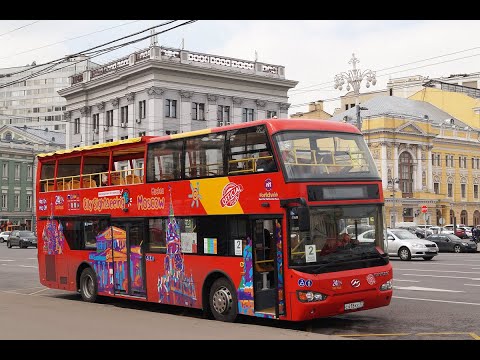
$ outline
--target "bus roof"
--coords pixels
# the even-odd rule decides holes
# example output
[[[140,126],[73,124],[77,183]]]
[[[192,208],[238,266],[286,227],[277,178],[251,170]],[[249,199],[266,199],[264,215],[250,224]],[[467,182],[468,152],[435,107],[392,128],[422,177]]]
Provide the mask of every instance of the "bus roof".
[[[350,124],[330,120],[308,119],[293,119],[272,119],[256,120],[251,122],[235,124],[225,126],[193,131],[177,134],[161,136],[151,136],[148,142],[155,142],[170,139],[176,139],[200,135],[237,129],[264,124],[269,128],[272,134],[285,130],[312,130],[353,133],[358,134],[362,133],[354,126]]]
[[[145,136],[139,137],[129,139],[113,141],[114,142],[107,142],[94,145],[90,145],[81,147],[59,150],[54,152],[37,154],[37,157],[48,157],[56,155],[61,155],[88,150],[102,149],[120,145],[137,143],[144,142],[149,138],[153,138],[156,136]]]

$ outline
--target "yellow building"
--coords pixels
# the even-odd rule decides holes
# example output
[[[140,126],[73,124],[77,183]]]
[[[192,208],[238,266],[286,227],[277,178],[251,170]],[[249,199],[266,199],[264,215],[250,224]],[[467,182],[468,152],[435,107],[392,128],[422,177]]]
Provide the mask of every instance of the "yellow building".
[[[319,119],[328,119],[332,117],[332,115],[323,110],[323,102],[322,100],[318,100],[318,101],[310,103],[308,112],[304,113],[300,112],[290,115],[290,118],[298,118]]]
[[[386,208],[387,225],[391,226],[400,221],[413,221],[419,224],[429,223],[435,225],[456,223],[470,225],[480,224],[480,200],[479,196],[480,166],[479,126],[473,121],[464,122],[451,113],[446,112],[427,102],[391,96],[378,96],[361,103],[368,110],[362,110],[362,131],[382,177]],[[355,107],[331,117],[334,120],[343,122],[345,118],[354,124],[356,119]],[[421,212],[421,208],[424,204],[429,208],[426,217]]]

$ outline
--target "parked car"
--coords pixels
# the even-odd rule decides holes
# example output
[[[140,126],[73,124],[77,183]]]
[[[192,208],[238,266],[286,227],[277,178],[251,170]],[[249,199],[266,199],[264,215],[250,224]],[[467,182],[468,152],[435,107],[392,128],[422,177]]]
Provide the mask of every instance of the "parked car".
[[[440,252],[445,252],[452,251],[456,253],[465,252],[477,252],[477,244],[473,241],[469,239],[461,239],[457,236],[452,234],[435,234],[428,237],[427,236],[427,240],[431,241],[436,243],[438,247]]]
[[[5,232],[0,232],[0,243],[4,243],[2,242],[7,241],[9,236],[10,236],[11,232],[12,231],[3,231]]]
[[[425,238],[427,235],[427,237],[432,234],[433,234],[432,230],[430,230],[427,226],[427,228],[419,226],[414,229],[414,234],[419,238]]]
[[[434,242],[427,240],[418,238],[418,237],[405,229],[387,229],[388,253],[390,257],[400,257],[400,259],[406,261],[412,258],[417,258],[421,257],[425,260],[430,260],[437,255],[439,250],[437,246]],[[374,230],[371,230],[359,235],[358,240],[361,243],[373,242],[374,236]]]
[[[464,226],[460,225],[459,227],[463,229],[464,229],[465,232],[468,238],[472,238],[472,227],[468,226]]]
[[[25,230],[14,230],[10,235],[7,241],[7,247],[10,248],[13,246],[18,246],[21,248],[27,248],[31,246],[37,247],[37,237],[36,237],[34,232]]]
[[[468,237],[464,229],[459,226],[461,225],[457,225],[454,234],[454,226],[453,224],[449,224],[444,226],[445,230],[445,233],[448,233],[453,234],[463,239]]]
[[[356,228],[359,235],[367,231],[368,230],[373,230],[375,226],[371,225],[363,224],[358,224],[355,229],[355,226],[356,225],[348,225],[341,233],[341,234],[346,233],[352,238],[350,239],[355,239],[356,237],[355,230]]]

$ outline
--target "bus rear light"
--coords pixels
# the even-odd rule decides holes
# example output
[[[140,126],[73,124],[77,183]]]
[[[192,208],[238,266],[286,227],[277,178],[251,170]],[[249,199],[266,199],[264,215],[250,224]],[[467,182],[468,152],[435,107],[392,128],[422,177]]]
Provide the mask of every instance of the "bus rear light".
[[[326,299],[327,295],[321,293],[310,291],[297,291],[297,296],[300,302],[311,302],[322,301]]]
[[[380,291],[392,290],[393,282],[393,280],[390,280],[386,282],[380,286]]]

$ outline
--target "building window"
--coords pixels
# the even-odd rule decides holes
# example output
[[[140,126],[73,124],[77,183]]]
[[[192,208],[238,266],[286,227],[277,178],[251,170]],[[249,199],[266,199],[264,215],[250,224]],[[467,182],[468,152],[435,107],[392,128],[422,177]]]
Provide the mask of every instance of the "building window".
[[[128,139],[128,136],[123,136],[119,139],[124,140]]]
[[[218,126],[230,125],[230,106],[218,105],[217,110],[217,118]]]
[[[436,194],[440,194],[440,183],[435,182],[433,185],[434,185],[434,193]]]
[[[277,112],[275,111],[268,110],[267,113],[267,118],[273,118],[277,116]]]
[[[249,122],[254,120],[254,109],[248,108],[243,108],[242,113],[242,121],[245,122]]]
[[[461,224],[462,224],[466,225],[468,220],[468,214],[466,210],[462,210],[460,216],[460,220]]]
[[[33,169],[32,165],[27,165],[27,176],[28,178],[32,178],[33,176]]]
[[[109,142],[113,142],[113,139],[107,139],[106,142],[108,143]]]
[[[8,177],[8,163],[5,163],[5,161],[2,165],[2,176],[4,177]]]
[[[411,155],[407,152],[403,152],[400,156],[399,161],[399,167],[400,181],[399,183],[402,193],[406,194],[407,197],[412,195],[413,191],[413,160]]]
[[[176,114],[177,100],[166,99],[165,102],[165,117],[176,118]]]
[[[479,198],[478,193],[478,185],[475,184],[473,187],[474,198],[477,199]]]
[[[448,195],[446,196],[450,197],[453,197],[453,185],[452,183],[448,183]]]
[[[106,121],[105,125],[108,127],[114,126],[113,125],[113,110],[110,110],[106,112]]]
[[[437,154],[437,166],[441,166],[441,155],[439,154]]]
[[[475,158],[470,159],[472,160],[472,166],[471,164],[472,168],[473,169],[477,168],[475,167],[476,163]]]
[[[431,158],[432,162],[433,167],[435,165],[436,155],[434,154],[432,154],[432,160]]]
[[[15,179],[19,179],[20,177],[20,164],[15,164]]]
[[[96,145],[100,143],[98,141],[94,141],[93,143],[92,141],[92,145]]]
[[[128,106],[124,106],[122,107],[121,108],[121,123],[123,124],[127,124],[128,122]]]
[[[138,133],[138,136],[141,137],[146,135],[146,131],[142,131]]]
[[[165,133],[167,135],[176,134],[179,132],[175,130],[166,130]]]
[[[27,209],[31,209],[32,207],[32,195],[27,195],[26,198],[26,207]]]
[[[192,102],[192,120],[205,120],[204,113],[205,104],[204,103],[200,103]]]
[[[20,195],[16,194],[14,196],[14,206],[16,209],[20,208]]]
[[[467,168],[467,157],[463,157],[463,168]]]
[[[465,198],[466,196],[466,184],[461,184],[461,194],[462,198]]]
[[[459,156],[459,168],[462,168],[463,167],[463,163],[462,158],[463,157]]]
[[[11,141],[12,139],[12,133],[10,132],[6,132],[4,137],[6,141]]]
[[[75,120],[74,118],[74,134],[79,134],[80,132],[80,118],[76,118]]]
[[[93,114],[92,117],[92,125],[94,130],[99,129],[99,114],[97,113],[98,114]]]
[[[2,208],[7,208],[7,194],[2,194]]]
[[[139,118],[141,119],[145,119],[146,115],[146,100],[142,100],[144,101],[139,101]]]

